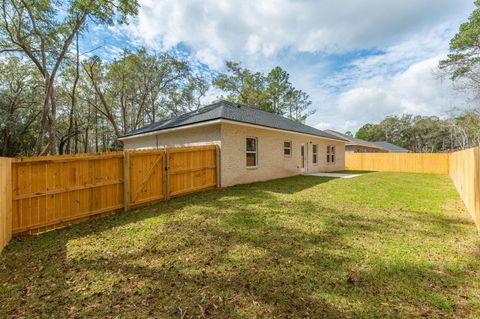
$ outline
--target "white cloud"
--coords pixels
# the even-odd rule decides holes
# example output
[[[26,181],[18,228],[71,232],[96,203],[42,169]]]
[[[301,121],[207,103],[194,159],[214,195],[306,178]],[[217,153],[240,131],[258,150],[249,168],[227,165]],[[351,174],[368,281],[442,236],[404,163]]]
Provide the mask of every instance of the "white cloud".
[[[369,79],[358,80],[348,89],[326,101],[330,106],[330,112],[320,111],[318,117],[309,120],[310,124],[315,125],[320,128],[331,128],[343,131],[349,130],[354,131],[364,124],[378,122],[389,115],[400,115],[404,113],[414,114],[443,116],[452,108],[465,106],[465,97],[457,91],[453,90],[452,84],[448,81],[442,81],[438,75],[438,63],[443,55],[423,60],[413,64],[404,71],[391,76],[387,75],[379,75]],[[327,122],[324,114],[329,114]]]
[[[217,70],[221,69],[228,58],[239,61],[251,69],[265,71],[278,64],[288,71],[295,86],[305,91],[310,95],[317,112],[306,123],[322,128],[354,131],[367,122],[377,122],[387,115],[409,113],[428,115],[442,115],[448,110],[463,103],[464,97],[454,91],[448,81],[442,82],[435,74],[439,60],[447,53],[449,40],[458,29],[459,23],[466,19],[473,6],[471,0],[298,0],[267,0],[261,1],[225,0],[140,0],[141,6],[139,15],[124,31],[138,44],[160,50],[174,50],[182,46],[188,48],[193,58]],[[213,99],[218,92],[211,90],[208,99]]]
[[[314,94],[312,97],[319,107],[317,113],[308,120],[308,124],[315,125],[321,128],[331,128],[343,131],[350,130],[354,131],[366,123],[378,122],[388,115],[400,115],[404,113],[443,116],[449,110],[455,107],[465,107],[466,96],[454,90],[450,81],[439,78],[438,62],[447,54],[449,40],[459,26],[453,22],[451,26],[441,25],[427,33],[418,34],[385,48],[382,53],[358,58],[352,61],[338,71],[322,80],[318,78],[316,82],[323,83],[322,91],[341,90],[334,94],[326,95],[322,92],[319,97]],[[318,88],[314,88],[307,85],[304,90],[318,91]]]
[[[322,1],[308,0],[268,0],[262,1],[228,0],[142,0],[139,15],[130,25],[128,30],[133,37],[142,44],[153,48],[169,50],[179,44],[184,44],[191,48],[198,59],[214,67],[220,67],[224,59],[252,56],[272,57],[285,48],[297,52],[316,52],[339,53],[359,49],[383,47],[412,33],[424,32],[431,27],[463,11],[471,4],[471,0],[402,0],[326,0]]]

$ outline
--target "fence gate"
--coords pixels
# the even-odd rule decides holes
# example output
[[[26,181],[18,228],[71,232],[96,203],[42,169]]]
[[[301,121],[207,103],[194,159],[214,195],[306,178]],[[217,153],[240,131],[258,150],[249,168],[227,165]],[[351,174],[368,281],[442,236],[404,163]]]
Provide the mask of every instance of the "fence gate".
[[[172,197],[194,192],[213,187],[219,185],[219,151],[217,147],[213,145],[207,146],[185,147],[142,151],[126,151],[124,154],[124,177],[125,183],[124,188],[125,210],[137,207],[146,203],[161,200],[166,200]]]
[[[162,149],[153,151],[126,152],[124,158],[125,184],[125,210],[149,202],[165,199],[167,195],[166,188],[166,180],[165,176],[166,172],[166,151]]]

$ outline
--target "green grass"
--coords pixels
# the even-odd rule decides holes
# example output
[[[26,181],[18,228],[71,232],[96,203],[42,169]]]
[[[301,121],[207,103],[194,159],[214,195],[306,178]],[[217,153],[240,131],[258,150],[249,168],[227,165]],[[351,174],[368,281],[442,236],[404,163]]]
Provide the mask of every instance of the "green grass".
[[[478,318],[480,311],[480,237],[447,176],[398,173],[370,173],[351,179],[333,179],[309,176],[302,176],[193,194],[139,210],[98,219],[34,237],[15,238],[0,257],[0,317],[78,318],[82,317],[163,318],[384,318],[392,317]]]

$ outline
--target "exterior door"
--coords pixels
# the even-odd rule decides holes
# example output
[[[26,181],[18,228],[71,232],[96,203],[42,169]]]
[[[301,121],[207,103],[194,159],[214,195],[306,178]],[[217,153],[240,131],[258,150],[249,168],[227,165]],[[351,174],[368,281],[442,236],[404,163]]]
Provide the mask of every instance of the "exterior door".
[[[308,172],[308,144],[302,144],[301,147],[301,167],[303,172],[306,173]]]

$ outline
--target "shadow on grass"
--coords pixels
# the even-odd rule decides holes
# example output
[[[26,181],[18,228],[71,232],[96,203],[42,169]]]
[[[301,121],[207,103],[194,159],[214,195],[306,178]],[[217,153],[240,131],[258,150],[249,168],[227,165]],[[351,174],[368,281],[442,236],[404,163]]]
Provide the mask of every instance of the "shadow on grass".
[[[314,198],[292,199],[292,195],[317,187],[333,179],[304,176],[282,180],[244,185],[190,195],[136,211],[98,219],[35,237],[16,238],[0,258],[0,279],[2,291],[0,298],[0,317],[114,317],[118,316],[184,318],[211,317],[219,318],[286,317],[336,318],[343,317],[412,317],[424,315],[437,318],[447,314],[467,315],[472,307],[464,304],[461,310],[451,308],[452,298],[467,286],[471,279],[467,273],[455,269],[439,272],[429,264],[417,258],[384,255],[382,241],[395,239],[392,229],[406,228],[415,223],[432,222],[418,220],[413,214],[402,221],[395,216],[365,215],[349,210],[328,208]],[[471,269],[478,269],[475,260],[478,256],[465,257]],[[448,228],[428,236],[448,234]],[[370,242],[378,244],[378,250],[369,247]]]

